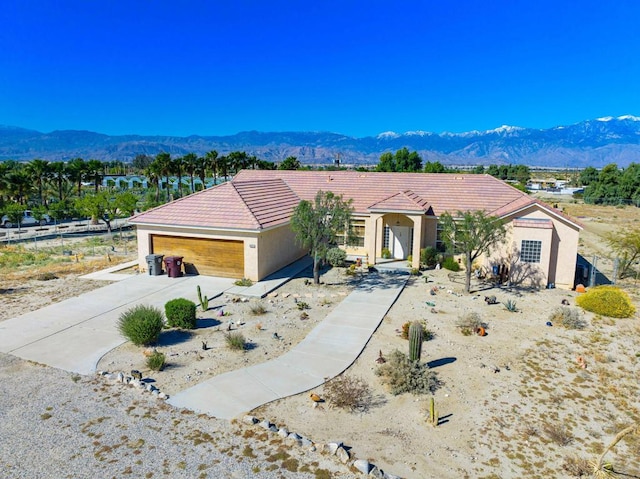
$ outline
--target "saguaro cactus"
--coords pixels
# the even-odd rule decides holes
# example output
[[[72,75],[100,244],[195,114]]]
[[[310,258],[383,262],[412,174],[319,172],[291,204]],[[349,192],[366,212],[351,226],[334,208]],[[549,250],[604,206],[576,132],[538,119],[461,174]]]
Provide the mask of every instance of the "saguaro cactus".
[[[409,330],[409,357],[411,361],[420,361],[423,339],[423,330],[422,326],[417,320],[411,323]]]
[[[429,415],[429,423],[433,425],[434,427],[438,425],[439,421],[438,413],[435,407],[435,401],[433,397],[430,398]]]

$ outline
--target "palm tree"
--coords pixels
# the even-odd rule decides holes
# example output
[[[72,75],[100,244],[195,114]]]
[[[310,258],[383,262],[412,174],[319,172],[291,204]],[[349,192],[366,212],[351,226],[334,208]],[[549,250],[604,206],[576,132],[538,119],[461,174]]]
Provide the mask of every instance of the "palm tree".
[[[105,167],[102,161],[96,160],[89,160],[86,166],[88,175],[93,178],[94,183],[95,193],[97,194],[99,186],[100,179],[104,174],[104,169]]]
[[[164,152],[162,152],[157,154],[151,166],[153,170],[160,178],[164,176],[165,178],[167,190],[167,202],[169,199],[169,192],[168,185],[169,181],[168,177],[171,172],[171,154]],[[161,188],[161,182],[160,185]]]
[[[203,189],[205,188],[205,184],[207,169],[207,161],[205,157],[197,157],[196,164],[194,172],[200,179],[203,185]]]
[[[51,165],[48,160],[35,159],[26,164],[26,171],[38,188],[39,204],[47,206],[43,194],[43,186],[51,172]]]
[[[7,193],[9,197],[15,199],[13,200],[20,204],[25,204],[27,196],[33,187],[32,179],[24,167],[18,166],[10,171],[7,176]]]
[[[153,162],[146,167],[145,174],[150,182],[155,186],[155,204],[159,203],[160,185],[160,176],[156,170],[155,171],[155,166]]]
[[[242,169],[246,168],[248,161],[248,157],[245,151],[237,151],[231,152],[228,156],[229,166],[235,175]]]
[[[197,168],[199,157],[194,153],[189,153],[183,157],[183,162],[185,171],[189,174],[190,180],[190,186],[192,194],[195,191],[194,186],[194,178],[195,172]]]
[[[217,162],[218,166],[218,170],[220,174],[220,176],[224,176],[226,182],[228,180],[229,172],[230,162],[228,157],[223,155],[218,158]]]
[[[81,158],[75,158],[68,163],[67,166],[68,175],[70,180],[77,185],[77,194],[79,198],[81,196],[81,192],[82,182],[85,178],[88,171],[88,164]]]
[[[58,196],[59,201],[63,201],[63,185],[67,179],[67,169],[65,163],[61,161],[57,162],[50,163],[50,170],[51,174],[50,179],[55,184]]]
[[[177,157],[173,159],[172,158],[170,166],[171,173],[176,175],[178,183],[178,189],[179,197],[182,197],[182,176],[184,165],[184,157]]]
[[[208,166],[211,169],[214,181],[214,187],[217,182],[217,176],[219,165],[218,153],[215,149],[205,154],[205,159]]]

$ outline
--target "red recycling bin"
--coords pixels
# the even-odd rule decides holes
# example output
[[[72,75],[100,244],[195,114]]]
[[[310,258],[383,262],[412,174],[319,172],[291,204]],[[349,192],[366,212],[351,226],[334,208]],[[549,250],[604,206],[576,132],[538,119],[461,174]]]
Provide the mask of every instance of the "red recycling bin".
[[[165,264],[168,276],[172,278],[177,278],[182,275],[182,271],[183,257],[175,256],[166,256],[164,259]]]

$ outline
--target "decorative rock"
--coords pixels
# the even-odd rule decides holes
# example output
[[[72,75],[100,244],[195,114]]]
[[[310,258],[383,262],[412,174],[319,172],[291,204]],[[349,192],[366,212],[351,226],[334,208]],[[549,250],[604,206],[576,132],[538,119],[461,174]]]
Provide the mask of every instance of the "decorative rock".
[[[117,376],[116,377],[116,381],[123,383],[125,379],[124,374],[122,372],[118,372]]]
[[[158,396],[156,396],[160,399],[165,399],[163,400],[169,399],[169,395],[168,395],[163,392],[159,392],[158,390]],[[155,390],[154,393],[155,395]]]
[[[259,425],[264,429],[269,430],[272,425],[269,421],[265,420],[264,420],[259,423]]]
[[[368,475],[377,479],[385,479],[386,477],[385,473],[375,465],[372,465],[372,467]]]
[[[157,389],[151,384],[147,384],[146,386],[146,390],[150,392],[152,392]]]
[[[353,466],[361,472],[368,475],[372,468],[372,466],[368,460],[363,459],[359,459],[354,461]]]
[[[267,429],[270,431],[276,433],[278,432],[278,427],[274,425],[272,425]]]
[[[403,479],[399,476],[393,475],[394,474],[384,473],[384,475],[385,479]]]
[[[348,463],[350,459],[350,453],[343,447],[339,447],[336,452],[336,455],[340,461],[344,464]]]
[[[313,446],[313,442],[307,438],[306,437],[302,437],[301,440],[301,445],[304,447],[308,447]]]
[[[260,421],[255,416],[247,415],[245,415],[242,421],[247,424],[256,424]]]
[[[343,442],[332,442],[325,445],[325,449],[331,454],[334,455],[336,454],[337,450],[343,446]]]
[[[292,294],[288,293],[283,293],[282,297],[285,298],[287,298]]]
[[[278,431],[278,435],[281,437],[286,438],[289,436],[289,431],[285,428],[280,428]]]

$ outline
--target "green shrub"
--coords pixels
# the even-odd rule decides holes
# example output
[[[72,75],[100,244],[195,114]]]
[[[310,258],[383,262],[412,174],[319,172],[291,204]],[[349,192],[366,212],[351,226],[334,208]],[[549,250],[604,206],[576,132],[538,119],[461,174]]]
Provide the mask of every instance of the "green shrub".
[[[146,361],[146,364],[148,368],[154,371],[160,371],[164,368],[166,359],[165,354],[158,351],[153,351]]]
[[[196,304],[192,301],[182,298],[177,298],[167,302],[165,305],[165,312],[168,326],[184,329],[196,329]]]
[[[297,302],[297,308],[302,311],[307,310],[305,309],[310,309],[310,306],[305,302]]]
[[[237,280],[233,283],[237,286],[239,286],[248,287],[253,285],[253,281],[247,278],[243,278],[239,280]]]
[[[391,257],[391,253],[389,249],[387,248],[383,248],[381,252],[381,254],[382,258],[386,259],[390,259]]]
[[[435,372],[431,371],[427,365],[418,361],[411,361],[406,354],[396,350],[391,353],[386,363],[382,364],[376,371],[376,375],[380,376],[382,383],[388,387],[391,394],[398,395],[407,392],[415,394],[431,394],[441,385]]]
[[[230,332],[225,335],[225,340],[228,347],[233,350],[244,350],[246,347],[246,341],[242,333],[236,332]]]
[[[427,247],[420,250],[420,263],[424,265],[428,268],[434,268],[438,261],[438,253],[435,247]]]
[[[161,311],[154,307],[143,305],[137,305],[121,314],[118,321],[118,328],[122,335],[136,345],[150,345],[156,343],[164,325],[163,316]]]
[[[335,247],[328,250],[326,254],[326,259],[328,263],[332,266],[336,267],[340,267],[344,265],[347,256],[345,251],[339,248]]]
[[[581,317],[579,312],[576,308],[559,307],[550,314],[549,319],[552,323],[561,325],[568,329],[584,329],[587,325],[586,321]]]
[[[590,289],[585,293],[576,298],[577,305],[588,311],[608,317],[622,318],[631,317],[635,312],[635,308],[632,304],[629,297],[625,292],[618,288],[613,286],[599,286]]]
[[[452,257],[449,256],[444,259],[442,266],[443,268],[451,271],[456,272],[460,271],[460,266],[458,262]]]

